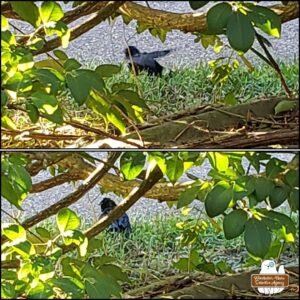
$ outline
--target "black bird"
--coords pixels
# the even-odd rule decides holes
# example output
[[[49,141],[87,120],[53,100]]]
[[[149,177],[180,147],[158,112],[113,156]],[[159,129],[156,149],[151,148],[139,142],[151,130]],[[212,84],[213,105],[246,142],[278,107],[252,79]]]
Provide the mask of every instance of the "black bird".
[[[120,218],[116,220],[109,226],[108,231],[113,232],[124,232],[128,237],[128,235],[132,230],[131,231],[131,226],[128,215],[125,212]],[[103,200],[99,203],[102,211],[102,216],[101,214],[100,218],[103,216],[108,214],[117,206],[114,201],[109,198],[103,198]]]
[[[168,50],[149,52],[150,53],[145,52],[141,53],[135,46],[130,46],[124,50],[126,58],[131,62],[127,65],[129,65],[130,69],[132,69],[132,65],[131,60],[132,60],[134,68],[136,74],[138,74],[140,71],[145,70],[151,75],[157,75],[161,76],[163,69],[163,68],[156,60],[157,58],[165,56],[171,52],[173,50]]]

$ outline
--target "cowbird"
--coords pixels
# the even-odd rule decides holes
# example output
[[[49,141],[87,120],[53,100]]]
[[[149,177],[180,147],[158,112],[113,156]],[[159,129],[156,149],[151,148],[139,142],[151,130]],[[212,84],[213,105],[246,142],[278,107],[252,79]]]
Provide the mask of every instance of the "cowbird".
[[[124,232],[127,237],[131,231],[131,227],[128,215],[125,212],[120,218],[116,220],[108,227],[108,231],[111,232]],[[103,198],[103,200],[99,203],[102,211],[100,218],[105,215],[109,214],[116,206],[115,202],[109,198]]]
[[[143,70],[147,71],[150,75],[157,75],[161,76],[163,69],[163,67],[155,60],[158,58],[165,56],[171,52],[172,50],[168,50],[149,52],[150,53],[145,52],[141,53],[135,46],[130,46],[124,50],[126,58],[131,62],[127,65],[129,65],[130,69],[132,69],[132,64],[133,62],[134,69],[136,74]]]

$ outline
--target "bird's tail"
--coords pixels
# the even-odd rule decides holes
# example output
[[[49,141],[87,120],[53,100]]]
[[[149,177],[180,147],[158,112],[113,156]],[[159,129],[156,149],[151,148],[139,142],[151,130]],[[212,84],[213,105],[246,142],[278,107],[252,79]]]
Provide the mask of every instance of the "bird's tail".
[[[152,59],[156,58],[163,57],[170,53],[171,52],[175,50],[176,49],[167,49],[169,50],[156,51],[149,53],[146,54],[150,56],[148,57],[154,58]]]

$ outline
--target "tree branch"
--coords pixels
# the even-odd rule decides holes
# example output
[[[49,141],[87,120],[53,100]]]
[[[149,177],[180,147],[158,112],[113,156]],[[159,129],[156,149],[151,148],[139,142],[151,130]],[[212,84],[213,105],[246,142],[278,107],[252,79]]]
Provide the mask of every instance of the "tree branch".
[[[22,223],[23,229],[28,229],[36,224],[49,217],[56,214],[61,208],[67,207],[79,200],[87,191],[94,187],[98,182],[107,172],[111,168],[106,164],[100,164],[78,188],[73,192],[54,204],[35,215],[29,218]],[[120,156],[121,152],[112,152],[111,156],[106,160],[110,164],[114,164],[117,159]],[[7,238],[3,237],[1,243],[7,242]]]

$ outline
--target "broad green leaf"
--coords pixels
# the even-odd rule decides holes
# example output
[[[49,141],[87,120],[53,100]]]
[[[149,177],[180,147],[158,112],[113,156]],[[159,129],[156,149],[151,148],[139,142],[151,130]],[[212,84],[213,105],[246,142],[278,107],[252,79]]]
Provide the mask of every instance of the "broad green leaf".
[[[5,106],[7,103],[8,97],[6,92],[2,90],[1,91],[1,106]]]
[[[140,97],[136,92],[128,90],[120,90],[122,91],[118,91],[117,94],[118,96],[127,100],[130,104],[135,105],[139,107],[145,108],[149,108],[148,107],[143,99],[140,98]]]
[[[240,51],[245,53],[246,52],[251,48],[254,42],[255,36],[255,32],[251,23],[248,17],[243,14],[239,12],[234,12],[230,17],[228,21],[227,28],[227,35],[230,46],[235,50]]]
[[[36,227],[35,230],[37,233],[39,235],[44,238],[50,239],[52,238],[50,232],[46,229],[42,227]]]
[[[269,211],[265,209],[260,210],[264,216],[261,220],[271,229],[277,230],[283,227],[285,227],[287,233],[292,233],[294,236],[296,233],[296,228],[294,223],[290,217],[282,213],[281,213],[274,211]]]
[[[4,128],[11,130],[17,130],[17,126],[16,125],[11,118],[6,115],[5,115],[1,117],[1,126]]]
[[[82,66],[81,65],[76,59],[67,59],[64,63],[64,67],[66,72],[67,72],[78,69]]]
[[[24,228],[20,225],[16,224],[3,224],[2,227],[3,234],[12,241],[18,241],[20,242],[26,240],[26,232]]]
[[[66,74],[66,81],[71,92],[76,102],[80,105],[82,105],[87,99],[93,87],[96,90],[102,91],[104,88],[104,81],[99,76],[96,72],[89,70],[81,69],[79,70],[75,70],[71,72]]]
[[[82,267],[81,273],[84,279],[84,283],[85,285],[86,291],[90,298],[101,299],[109,299],[113,295],[120,298],[121,289],[119,285],[111,276],[93,268],[87,263]]]
[[[126,133],[126,125],[123,120],[122,116],[117,109],[113,108],[111,108],[106,114],[107,120],[111,123],[117,128],[121,131],[122,134]]]
[[[84,291],[77,286],[74,282],[73,278],[71,277],[61,277],[59,278],[54,278],[50,280],[50,284],[60,289],[63,293],[67,293],[72,299],[82,299],[83,297]]]
[[[275,158],[271,158],[268,162],[266,166],[266,174],[269,179],[273,179],[277,177],[280,172],[284,171],[285,167],[287,163]]]
[[[49,114],[50,115],[54,113],[57,110],[58,106],[58,102],[55,96],[47,94],[43,92],[39,92],[39,91],[32,94],[32,101],[37,108],[43,113]]]
[[[15,251],[16,252],[21,255],[22,258],[26,259],[30,256],[36,253],[35,249],[32,243],[26,240],[12,246],[12,247]]]
[[[228,208],[229,204],[233,198],[233,192],[232,188],[230,184],[224,181],[219,181],[209,193],[208,191],[205,201],[205,208],[208,215],[208,216],[212,218],[219,215],[225,211]]]
[[[228,157],[226,153],[216,152],[208,152],[208,158],[210,163],[213,168],[221,172],[226,172],[229,166],[229,162]]]
[[[223,2],[213,6],[207,13],[207,21],[208,31],[217,34],[222,32],[226,28],[231,15],[232,15],[232,8],[230,4]]]
[[[1,281],[1,298],[4,299],[15,299],[16,297],[15,285],[5,280],[4,279],[2,283]]]
[[[51,94],[56,94],[58,91],[62,81],[61,80],[60,74],[55,70],[48,69],[42,68],[37,68],[39,69],[32,70],[32,72],[40,82],[44,85],[51,88]]]
[[[40,15],[42,20],[44,24],[49,22],[53,21],[55,22],[60,20],[64,15],[63,11],[59,4],[57,2],[53,1],[44,1],[41,6],[40,9]]]
[[[199,186],[195,186],[187,189],[180,194],[177,204],[177,209],[181,208],[188,205],[194,200],[196,199],[199,191]]]
[[[257,178],[255,184],[255,188],[257,199],[259,202],[265,200],[271,193],[274,188],[274,183],[266,178],[262,177],[258,177],[260,178]]]
[[[49,299],[51,295],[52,297],[54,294],[52,287],[51,287],[47,284],[40,281],[33,287],[34,288],[29,289],[28,294],[29,295],[27,295],[29,299]]]
[[[223,226],[225,237],[227,239],[231,239],[235,238],[239,236],[243,233],[245,228],[245,224],[247,220],[247,213],[243,210],[239,209],[233,211],[224,217]]]
[[[39,115],[37,107],[31,103],[26,103],[26,110],[30,119],[32,123],[36,123],[38,120],[39,119]]]
[[[13,1],[10,3],[14,11],[24,20],[28,22],[36,28],[40,23],[40,17],[38,8],[34,2],[32,1]]]
[[[282,101],[281,101],[276,105],[274,109],[275,111],[275,115],[279,114],[283,112],[292,111],[296,106],[296,101],[284,100]]]
[[[118,65],[108,64],[104,64],[99,66],[95,69],[95,73],[96,72],[103,78],[111,77],[116,74],[120,72],[121,71],[121,67]]]
[[[80,225],[80,219],[76,214],[75,212],[68,208],[62,208],[58,213],[56,219],[60,232],[63,233],[69,230],[73,230],[77,229]]]
[[[164,175],[166,174],[167,166],[165,155],[161,152],[150,152],[148,153],[149,157],[149,162],[150,162],[154,159],[162,172]]]
[[[178,157],[178,153],[173,153],[172,158],[167,160],[167,165],[166,174],[169,179],[173,184],[183,175],[184,169],[184,165],[182,160]]]
[[[253,5],[252,3],[245,3],[245,5],[250,11],[247,12],[247,14],[256,27],[260,28],[261,30],[271,36],[279,38],[281,34],[281,20],[279,15],[270,9],[270,8],[257,5]]]
[[[129,279],[125,272],[123,272],[121,268],[115,265],[111,264],[105,264],[100,267],[100,269],[104,274],[108,274],[114,278],[115,280],[124,282],[128,282],[129,280]]]
[[[68,245],[66,246],[73,244],[73,243],[78,246],[84,243],[85,241],[85,237],[83,233],[81,231],[77,230],[67,230],[62,233],[62,234],[65,245]]]
[[[245,236],[244,234],[245,243],[247,250],[253,255],[257,257],[263,258],[268,252],[270,248],[271,244],[271,240],[272,240],[270,231],[267,228],[263,221],[260,221],[256,219],[252,218],[246,222],[245,229]]]
[[[57,50],[59,49],[53,51],[53,52],[56,57],[60,60],[62,61],[66,61],[68,58],[67,54],[63,51],[61,50]]]
[[[63,61],[60,61],[60,63],[53,59],[47,59],[43,60],[40,61],[36,62],[35,62],[34,66],[39,69],[44,68],[50,68],[55,70],[61,73],[64,73],[65,71],[62,65],[63,65]]]
[[[237,103],[237,99],[235,97],[234,93],[231,92],[227,94],[226,95],[224,99],[224,103],[229,106],[236,105]]]
[[[146,158],[145,154],[142,152],[126,152],[121,156],[120,161],[120,169],[126,180],[132,180],[136,178],[141,172],[145,166]]]
[[[9,24],[7,18],[5,16],[1,15],[1,31],[5,31],[9,29]]]
[[[289,186],[294,187],[299,187],[299,170],[290,170],[285,174],[284,179],[284,180]]]
[[[280,187],[274,187],[270,194],[269,200],[272,208],[275,208],[279,206],[288,198],[288,194],[285,189],[284,189]]]
[[[289,199],[290,208],[291,206],[292,211],[299,211],[299,189],[294,188],[291,192],[288,201]]]
[[[210,2],[208,1],[189,1],[190,7],[194,10],[196,10],[204,6],[208,3]]]

